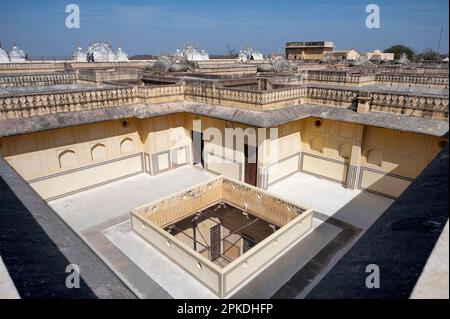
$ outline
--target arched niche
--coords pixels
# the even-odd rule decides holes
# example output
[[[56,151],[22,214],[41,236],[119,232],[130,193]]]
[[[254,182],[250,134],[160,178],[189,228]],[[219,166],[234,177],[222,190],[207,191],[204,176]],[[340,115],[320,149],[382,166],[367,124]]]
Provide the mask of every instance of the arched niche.
[[[59,154],[59,160],[60,168],[62,168],[62,169],[76,166],[77,162],[77,160],[76,153],[72,150],[65,150]]]
[[[134,152],[134,143],[132,139],[130,138],[126,138],[122,140],[120,144],[120,148],[121,154],[129,154]]]
[[[91,148],[91,157],[93,161],[98,161],[105,160],[107,157],[107,150],[105,145],[100,143],[98,143]]]

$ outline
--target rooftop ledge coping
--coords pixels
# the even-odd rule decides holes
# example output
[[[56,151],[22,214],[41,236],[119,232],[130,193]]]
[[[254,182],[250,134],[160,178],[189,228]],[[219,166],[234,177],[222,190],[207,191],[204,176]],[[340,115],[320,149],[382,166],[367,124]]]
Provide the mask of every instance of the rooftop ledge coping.
[[[187,113],[241,123],[255,127],[268,128],[305,118],[312,117],[341,121],[359,124],[403,131],[436,136],[448,136],[449,125],[447,121],[384,113],[359,113],[348,109],[316,105],[304,104],[267,111],[253,111],[225,106],[215,105],[184,101],[159,104],[140,104],[109,107],[76,112],[69,112],[30,117],[23,119],[0,120],[0,137],[16,135],[86,124],[129,118],[143,119],[179,113]]]

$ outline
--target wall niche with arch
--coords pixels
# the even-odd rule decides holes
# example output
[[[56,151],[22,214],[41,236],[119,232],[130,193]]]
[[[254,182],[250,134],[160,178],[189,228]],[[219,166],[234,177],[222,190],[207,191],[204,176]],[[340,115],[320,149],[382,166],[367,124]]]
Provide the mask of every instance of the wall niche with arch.
[[[134,152],[135,151],[135,147],[133,139],[127,137],[120,142],[120,150],[121,154],[129,154]]]
[[[91,157],[92,161],[99,161],[107,159],[107,149],[105,145],[101,143],[98,143],[91,147]]]
[[[59,161],[59,165],[61,169],[63,169],[73,167],[77,165],[77,157],[75,151],[71,150],[65,150],[61,152],[58,157]]]

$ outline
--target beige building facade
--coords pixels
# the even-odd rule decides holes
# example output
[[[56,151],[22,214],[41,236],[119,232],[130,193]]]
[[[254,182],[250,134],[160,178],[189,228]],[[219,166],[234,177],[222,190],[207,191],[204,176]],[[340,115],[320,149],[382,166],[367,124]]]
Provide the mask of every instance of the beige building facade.
[[[277,126],[277,138],[270,137],[270,128],[263,138],[257,136],[257,171],[252,171],[245,153],[234,144],[232,149],[226,149],[224,140],[220,141],[210,140],[205,137],[204,146],[203,168],[211,172],[229,177],[243,182],[247,180],[264,189],[288,176],[298,172],[306,173],[338,183],[344,187],[362,189],[396,199],[434,157],[447,141],[443,138],[312,117]],[[140,120],[131,118],[1,138],[1,154],[45,200],[49,200],[144,172],[153,176],[181,166],[194,164],[195,152],[192,139],[195,131],[195,121],[202,123],[199,133],[204,133],[209,127],[218,130],[224,137],[226,128],[243,130],[252,129],[257,135],[262,132],[258,128],[213,118],[183,113]],[[216,154],[206,152],[209,148],[215,150]]]
[[[287,42],[285,45],[285,55],[287,59],[292,60],[322,60],[328,52],[333,51],[334,47],[334,43],[329,41],[315,41],[311,42]]]

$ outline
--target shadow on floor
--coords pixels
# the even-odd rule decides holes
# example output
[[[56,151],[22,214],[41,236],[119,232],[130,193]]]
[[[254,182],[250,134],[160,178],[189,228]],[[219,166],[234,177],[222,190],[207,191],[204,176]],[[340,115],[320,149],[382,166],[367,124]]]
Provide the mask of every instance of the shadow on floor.
[[[66,278],[69,274],[65,272],[66,268],[70,263],[55,244],[47,235],[28,210],[16,196],[0,176],[0,254],[12,280],[21,298],[97,298],[95,294],[80,277],[80,289],[68,289],[65,284]]]
[[[377,220],[361,238],[331,270],[306,297],[316,299],[333,298],[398,299],[405,299],[409,297],[448,219],[449,171],[449,150],[447,146],[430,164],[391,207]],[[365,267],[370,264],[375,264],[379,266],[380,272],[380,289],[368,289],[365,284],[368,274]]]

